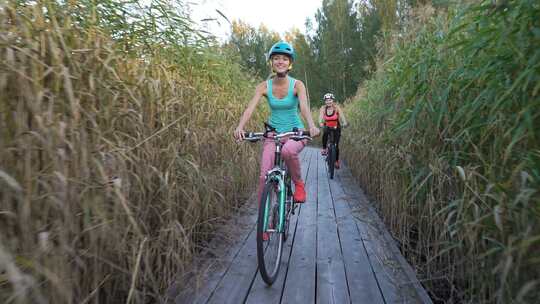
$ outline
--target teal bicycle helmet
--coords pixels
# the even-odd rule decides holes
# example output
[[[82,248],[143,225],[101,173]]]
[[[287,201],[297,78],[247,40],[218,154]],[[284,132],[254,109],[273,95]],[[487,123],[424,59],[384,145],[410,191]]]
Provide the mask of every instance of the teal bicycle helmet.
[[[294,61],[296,57],[296,56],[295,52],[293,48],[289,43],[282,41],[275,43],[270,49],[268,53],[268,60],[270,60],[271,56],[274,54],[285,54],[291,57],[291,60]]]

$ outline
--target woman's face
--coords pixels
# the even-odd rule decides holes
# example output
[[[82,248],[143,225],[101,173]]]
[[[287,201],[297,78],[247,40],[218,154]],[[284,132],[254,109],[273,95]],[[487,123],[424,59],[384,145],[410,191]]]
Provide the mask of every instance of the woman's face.
[[[281,54],[273,54],[271,58],[272,66],[273,70],[277,73],[284,73],[288,71],[291,61],[290,63],[290,59],[287,55]]]
[[[329,98],[325,99],[325,102],[326,106],[332,106],[334,103],[333,99]]]

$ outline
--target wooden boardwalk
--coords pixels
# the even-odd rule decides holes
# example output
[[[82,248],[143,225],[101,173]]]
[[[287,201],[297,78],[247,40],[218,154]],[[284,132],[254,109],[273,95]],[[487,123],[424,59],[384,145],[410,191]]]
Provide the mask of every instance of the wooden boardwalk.
[[[317,149],[307,147],[302,153],[302,167],[308,198],[292,219],[290,234],[285,246],[280,273],[275,283],[269,287],[263,282],[257,270],[255,231],[256,211],[254,207],[231,225],[235,227],[234,233],[225,234],[231,237],[204,254],[199,258],[196,269],[190,277],[180,280],[178,286],[169,290],[170,303],[198,303],[202,304],[225,303],[235,304],[240,303],[363,303],[374,304],[397,303],[432,303],[416,278],[415,274],[400,253],[364,194],[354,183],[349,171],[345,167],[337,171],[333,181],[328,178],[324,161]]]

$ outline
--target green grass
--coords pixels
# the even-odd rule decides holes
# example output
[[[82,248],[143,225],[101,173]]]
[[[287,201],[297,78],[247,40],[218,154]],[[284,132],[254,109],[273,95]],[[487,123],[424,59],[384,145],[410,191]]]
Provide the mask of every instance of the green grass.
[[[506,1],[495,6],[487,2],[460,6],[436,13],[428,7],[418,8],[406,31],[392,37],[374,77],[363,85],[356,100],[347,106],[352,126],[345,136],[343,146],[344,156],[353,167],[361,183],[378,203],[379,208],[408,259],[417,266],[421,278],[439,302],[496,303],[537,303],[540,299],[538,291],[540,236],[540,135],[538,131],[540,124],[540,6],[533,1]]]

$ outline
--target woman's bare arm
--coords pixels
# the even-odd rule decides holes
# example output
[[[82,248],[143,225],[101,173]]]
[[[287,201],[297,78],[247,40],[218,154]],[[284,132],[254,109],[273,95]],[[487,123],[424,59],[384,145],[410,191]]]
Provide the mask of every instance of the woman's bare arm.
[[[266,90],[266,82],[262,82],[256,87],[254,95],[248,104],[246,108],[234,133],[234,137],[238,140],[244,140],[244,128],[246,123],[248,122]]]

